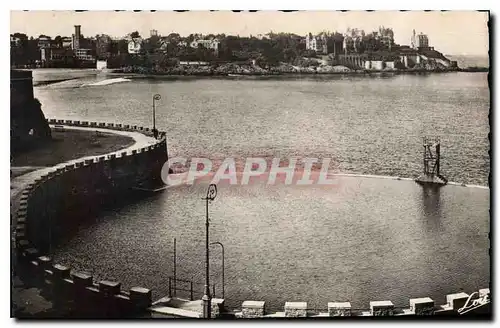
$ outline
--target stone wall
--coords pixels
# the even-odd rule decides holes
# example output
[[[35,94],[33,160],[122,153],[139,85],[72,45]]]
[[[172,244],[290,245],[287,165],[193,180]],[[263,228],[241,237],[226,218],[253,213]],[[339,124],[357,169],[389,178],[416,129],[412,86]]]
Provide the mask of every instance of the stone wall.
[[[81,272],[75,272],[61,264],[53,264],[51,258],[47,256],[49,246],[60,234],[64,233],[67,223],[78,224],[80,219],[93,212],[87,210],[113,200],[139,186],[156,187],[163,185],[161,178],[161,168],[167,160],[167,151],[165,133],[160,131],[158,138],[150,145],[128,151],[119,151],[111,154],[55,166],[53,171],[39,176],[22,191],[15,215],[15,248],[18,266],[23,270],[14,267],[15,271],[27,273],[28,279],[33,280],[45,290],[58,308],[64,308],[74,316],[91,317],[119,317],[135,315],[151,306],[151,290],[140,287],[135,287],[127,291],[122,291],[120,282],[104,281],[94,282],[91,276]],[[138,132],[152,137],[152,131],[148,128],[112,123],[104,123],[50,119],[49,123],[55,125],[66,125]]]

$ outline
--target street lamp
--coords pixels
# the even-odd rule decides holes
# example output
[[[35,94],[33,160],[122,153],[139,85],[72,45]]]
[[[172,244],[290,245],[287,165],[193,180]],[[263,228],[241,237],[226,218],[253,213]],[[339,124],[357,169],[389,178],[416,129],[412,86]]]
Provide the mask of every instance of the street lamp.
[[[158,134],[156,129],[155,114],[155,99],[156,101],[161,99],[161,95],[159,94],[155,94],[153,97],[153,133],[155,138],[157,138]]]
[[[221,246],[222,250],[222,297],[224,300],[225,290],[225,281],[224,274],[225,276],[225,271],[224,258],[225,260],[224,251],[224,245],[220,242],[213,242],[209,244],[212,245],[213,245],[217,244]]]
[[[206,266],[205,289],[205,293],[202,298],[203,304],[203,312],[204,318],[211,318],[211,297],[210,293],[209,270],[209,218],[208,207],[209,201],[213,201],[217,194],[217,188],[215,184],[210,184],[207,190],[207,194],[205,199],[206,201]]]

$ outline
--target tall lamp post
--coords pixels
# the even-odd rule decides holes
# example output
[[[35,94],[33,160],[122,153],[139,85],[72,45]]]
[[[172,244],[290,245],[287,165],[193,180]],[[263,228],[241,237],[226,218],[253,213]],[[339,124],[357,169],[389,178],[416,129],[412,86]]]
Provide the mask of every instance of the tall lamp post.
[[[153,133],[155,138],[157,138],[158,134],[156,128],[155,112],[156,110],[155,105],[155,101],[157,101],[161,99],[161,95],[159,94],[155,94],[153,97]]]
[[[224,278],[225,272],[225,267],[224,262],[225,258],[224,251],[224,245],[220,242],[213,242],[209,244],[212,245],[213,245],[217,244],[221,246],[222,252],[222,297],[224,300],[225,290],[225,276]]]
[[[205,288],[205,292],[202,298],[203,304],[203,312],[204,318],[211,318],[211,297],[210,292],[209,269],[209,218],[208,207],[209,201],[213,201],[216,197],[217,193],[217,188],[215,184],[210,184],[207,190],[207,194],[205,199],[206,203],[206,262],[206,267]]]

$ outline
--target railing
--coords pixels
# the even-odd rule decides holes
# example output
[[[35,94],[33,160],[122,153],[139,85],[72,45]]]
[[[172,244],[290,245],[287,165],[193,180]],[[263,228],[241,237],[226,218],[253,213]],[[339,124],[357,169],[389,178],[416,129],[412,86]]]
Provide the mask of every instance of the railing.
[[[204,296],[204,290],[200,292],[200,291],[195,290],[194,286],[206,286],[202,283],[197,283],[190,280],[184,279],[180,279],[169,276],[168,279],[168,293],[169,297],[177,296],[177,291],[182,291],[189,292],[190,300],[193,301],[195,295],[199,295]],[[212,298],[216,298],[216,284],[211,284],[212,292]],[[189,286],[186,288],[179,288],[177,285],[177,281],[185,285],[183,286]]]

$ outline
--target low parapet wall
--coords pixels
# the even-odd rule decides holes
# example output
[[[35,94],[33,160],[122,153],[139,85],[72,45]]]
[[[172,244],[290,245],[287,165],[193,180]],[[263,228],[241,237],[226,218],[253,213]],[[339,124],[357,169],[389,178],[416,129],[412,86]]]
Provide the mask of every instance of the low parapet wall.
[[[48,290],[56,306],[68,309],[73,315],[88,317],[120,317],[137,314],[151,306],[151,290],[140,287],[134,287],[127,291],[122,291],[120,282],[106,281],[93,282],[93,276],[80,272],[76,272],[61,264],[54,264],[48,254],[49,246],[67,221],[73,221],[81,211],[92,206],[96,202],[101,202],[115,198],[114,193],[125,192],[139,184],[148,182],[161,183],[161,170],[167,159],[166,136],[165,132],[159,132],[158,137],[151,145],[133,147],[127,151],[117,151],[104,156],[96,156],[55,166],[49,173],[41,172],[22,192],[17,205],[18,211],[12,216],[15,227],[15,249],[18,261],[32,279]],[[148,136],[153,136],[153,132],[148,128],[126,125],[119,123],[100,123],[96,122],[50,119],[48,124],[97,128],[135,132],[139,132]]]
[[[284,312],[266,313],[264,301],[246,301],[242,303],[241,310],[234,315],[239,318],[290,318],[288,317],[301,318],[309,317],[311,318],[332,317],[355,316],[412,316],[435,315],[459,315],[459,309],[464,307],[471,295],[463,292],[445,295],[447,303],[443,305],[436,305],[433,299],[427,297],[410,299],[408,308],[396,308],[391,301],[371,301],[368,309],[353,309],[350,302],[329,302],[326,311],[322,312],[315,309],[308,308],[307,302],[285,302]],[[490,298],[490,288],[485,288],[478,291],[478,298]]]

